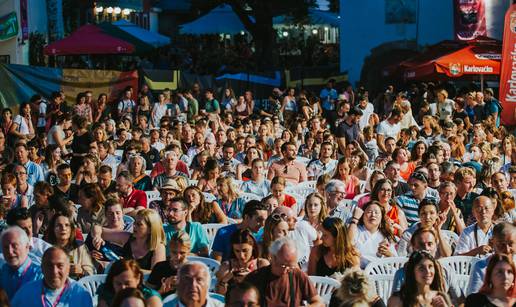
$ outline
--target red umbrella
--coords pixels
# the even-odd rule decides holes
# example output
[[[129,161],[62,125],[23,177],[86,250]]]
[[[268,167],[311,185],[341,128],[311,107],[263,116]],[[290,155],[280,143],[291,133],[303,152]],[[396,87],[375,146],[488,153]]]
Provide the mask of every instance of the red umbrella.
[[[500,72],[501,50],[501,43],[495,40],[483,37],[461,44],[456,48],[449,49],[442,54],[435,55],[426,61],[417,61],[406,67],[404,75],[406,79],[414,79],[418,80],[433,79],[441,77],[455,78],[467,75],[498,75]]]
[[[63,39],[47,45],[44,49],[45,54],[50,55],[73,55],[96,54],[128,54],[133,53],[134,49],[133,45],[127,42],[104,33],[99,27],[89,24],[81,27],[74,32],[69,36]]]

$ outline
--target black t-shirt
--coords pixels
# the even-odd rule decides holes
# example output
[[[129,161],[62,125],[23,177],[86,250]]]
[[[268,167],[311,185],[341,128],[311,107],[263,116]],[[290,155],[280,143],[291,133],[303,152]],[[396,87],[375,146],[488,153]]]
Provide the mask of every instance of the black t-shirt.
[[[409,185],[405,182],[398,181],[398,183],[396,187],[394,189],[394,196],[399,196],[404,194],[410,191],[410,189]]]
[[[468,296],[465,301],[465,307],[494,307],[498,306],[490,302],[487,296],[483,294],[479,293],[475,293]],[[516,303],[511,306],[516,306]]]
[[[152,170],[153,168],[153,164],[158,162],[160,160],[160,156],[158,151],[153,147],[151,147],[149,152],[146,153],[142,152],[141,153],[142,157],[145,159],[146,163],[146,170]]]
[[[74,153],[88,153],[90,148],[90,144],[94,142],[94,140],[92,136],[89,132],[87,132],[82,135],[80,135],[80,136],[76,134],[73,139],[71,147]]]
[[[159,290],[162,284],[162,279],[177,275],[177,269],[171,267],[169,260],[156,263],[151,272],[147,281],[148,284],[152,286],[153,289]],[[175,292],[176,291],[171,291],[162,295],[162,297],[165,297]]]
[[[342,121],[339,125],[336,131],[336,137],[339,138],[345,138],[347,144],[359,140],[360,130],[358,124],[348,125],[346,121]]]
[[[77,203],[78,199],[78,191],[79,189],[77,185],[75,184],[71,184],[69,189],[67,190],[69,191],[64,192],[59,189],[58,186],[54,186],[54,196],[60,196],[67,200],[74,202],[72,203]]]
[[[117,193],[116,186],[116,182],[112,180],[107,189],[103,190],[103,194],[106,195],[112,193]]]

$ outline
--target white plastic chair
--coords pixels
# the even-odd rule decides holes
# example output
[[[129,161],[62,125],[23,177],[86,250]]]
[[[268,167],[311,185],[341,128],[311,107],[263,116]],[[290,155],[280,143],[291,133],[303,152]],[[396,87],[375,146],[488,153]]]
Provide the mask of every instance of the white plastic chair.
[[[452,256],[448,257],[439,259],[439,261],[443,267],[448,267],[448,269],[454,272],[456,281],[458,282],[459,289],[467,289],[468,287],[469,280],[471,273],[472,265],[479,259],[471,256]]]
[[[213,223],[209,223],[207,224],[202,224],[202,227],[206,230],[208,237],[210,245],[209,246],[211,251],[211,247],[214,239],[218,230],[219,229],[225,226],[228,226],[225,224]]]
[[[374,286],[378,295],[386,302],[390,296],[392,291],[393,284],[395,272],[403,266],[409,259],[405,257],[388,257],[386,258],[379,258],[369,263],[366,267],[364,271]]]
[[[197,186],[198,182],[198,180],[196,180],[190,179],[189,182],[189,186]]]
[[[96,293],[100,285],[104,283],[107,277],[107,274],[98,274],[96,275],[92,275],[84,277],[78,280],[78,283],[84,287],[89,293],[93,300],[93,305],[96,306],[98,302],[98,296]]]
[[[189,261],[194,261],[201,262],[207,265],[210,270],[210,273],[212,277],[214,277],[216,272],[219,270],[220,264],[219,262],[213,259],[205,257],[195,256],[188,256],[187,259]]]
[[[144,171],[145,175],[150,176],[150,175],[152,171],[153,170],[146,170]]]
[[[370,262],[366,267],[364,271],[365,275],[391,275],[394,277],[395,272],[402,267],[408,261],[408,257],[387,257],[385,258],[378,258],[375,260]]]
[[[174,293],[166,297],[163,301],[163,305],[164,307],[168,307],[177,306],[176,297],[177,299],[177,294]],[[223,295],[216,293],[208,292],[208,294],[210,297],[210,298],[214,299],[223,303],[225,303],[225,299]]]
[[[239,190],[240,190],[243,183],[243,181],[241,180],[233,179],[232,182],[235,187]]]
[[[204,197],[206,202],[211,202],[216,201],[216,197],[212,194],[207,192],[203,192]]]
[[[327,305],[330,303],[331,297],[333,292],[341,286],[340,282],[334,279],[329,277],[313,276],[309,276],[310,281],[313,283],[315,288],[316,288],[318,295],[322,298],[324,303]]]
[[[365,192],[365,188],[367,183],[367,181],[363,180],[359,180],[359,187],[360,193],[364,193]]]
[[[311,181],[305,181],[298,184],[297,186],[302,187],[310,188],[314,189],[315,192],[316,186],[317,181],[313,180]]]
[[[241,193],[239,197],[240,198],[242,198],[245,202],[246,203],[251,200],[261,200],[261,198],[255,194],[249,193]]]
[[[381,299],[386,303],[391,295],[392,287],[393,287],[394,275],[386,274],[376,274],[372,275],[368,275],[370,282],[374,285],[376,292]]]
[[[314,192],[315,192],[315,188],[313,188],[306,186],[299,185],[295,186],[287,187],[285,189],[285,193],[290,194],[296,194],[304,197],[305,198],[310,194]]]
[[[114,152],[114,156],[117,157],[122,158],[123,156],[123,154],[124,150],[115,150]]]
[[[157,191],[146,191],[147,201],[148,205],[151,201],[160,200],[161,200],[161,197],[159,192]]]
[[[449,245],[452,250],[452,254],[453,253],[457,244],[459,240],[459,237],[455,232],[447,230],[441,230],[441,235],[442,233],[443,238]]]

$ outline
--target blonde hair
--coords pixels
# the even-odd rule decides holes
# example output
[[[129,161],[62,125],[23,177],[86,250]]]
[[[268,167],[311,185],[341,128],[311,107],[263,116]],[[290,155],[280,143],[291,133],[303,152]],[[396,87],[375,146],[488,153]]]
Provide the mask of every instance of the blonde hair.
[[[376,299],[377,295],[373,285],[362,270],[358,269],[348,269],[344,275],[341,281],[341,287],[336,291],[336,295],[341,301],[341,305],[354,306],[352,303],[359,301],[365,301],[371,303]]]
[[[161,244],[165,244],[165,235],[163,227],[163,224],[159,215],[157,212],[151,209],[143,209],[137,212],[136,217],[141,217],[147,225],[150,230],[148,241],[148,247],[150,251],[156,250],[160,243]]]
[[[321,222],[328,216],[327,209],[327,207],[325,199],[321,194],[317,192],[313,192],[306,197],[304,204],[305,215],[307,215],[307,207],[308,201],[312,198],[316,198],[320,200],[321,202],[321,210],[318,217],[318,221]]]
[[[443,95],[446,100],[448,97],[448,92],[444,89],[442,89],[438,91],[437,94],[439,94]]]
[[[238,193],[236,188],[232,181],[232,178],[230,177],[219,177],[216,182],[218,183],[216,184],[223,184],[227,186],[228,188],[228,195],[230,199],[234,200],[238,198],[239,197],[239,193]]]

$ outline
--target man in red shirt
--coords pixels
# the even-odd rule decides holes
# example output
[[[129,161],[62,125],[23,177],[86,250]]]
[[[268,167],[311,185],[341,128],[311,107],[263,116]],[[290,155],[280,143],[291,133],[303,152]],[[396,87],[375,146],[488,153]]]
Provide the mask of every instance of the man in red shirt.
[[[123,214],[134,216],[138,211],[147,207],[147,197],[144,191],[134,189],[133,184],[133,176],[127,171],[123,171],[117,176],[116,183],[116,188],[122,204],[123,204]]]

